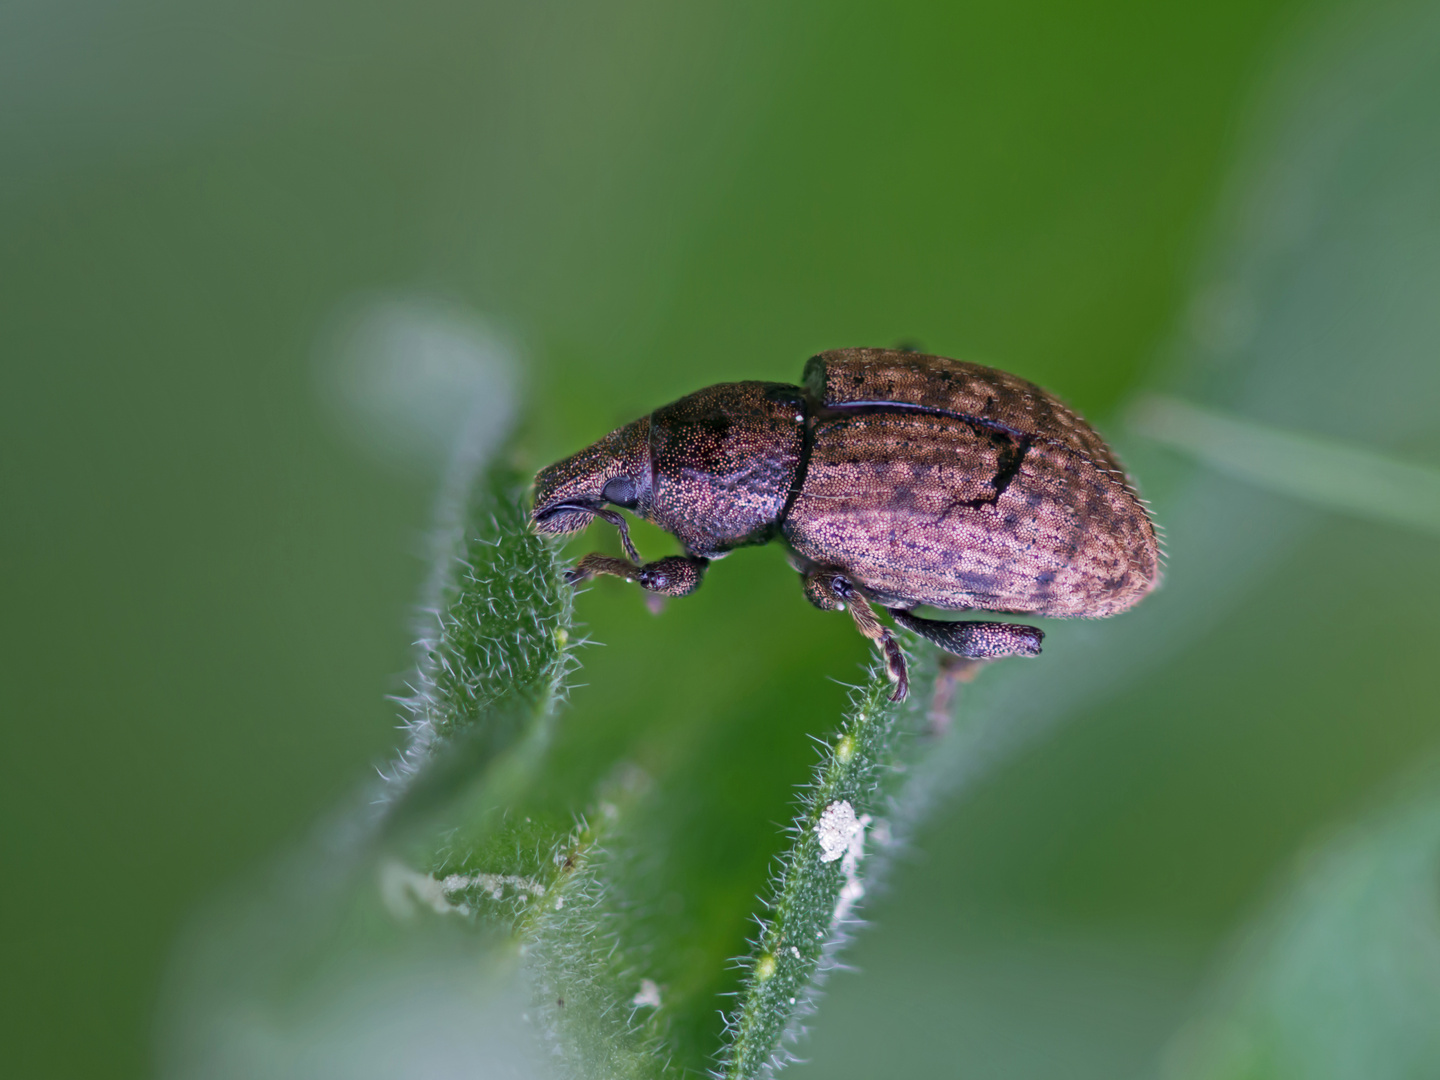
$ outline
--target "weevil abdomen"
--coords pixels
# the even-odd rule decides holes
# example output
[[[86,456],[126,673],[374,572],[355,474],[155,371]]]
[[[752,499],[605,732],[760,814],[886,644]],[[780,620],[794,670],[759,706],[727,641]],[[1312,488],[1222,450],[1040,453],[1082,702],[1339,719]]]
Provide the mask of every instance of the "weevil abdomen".
[[[884,606],[908,608],[923,604],[940,608],[1056,616],[1106,616],[1128,608],[1153,587],[1158,569],[1158,549],[1150,519],[1103,441],[1062,402],[1018,377],[957,361],[881,350],[840,350],[814,357],[807,367],[805,387],[811,413],[811,445],[803,482],[781,529],[799,555],[819,566],[843,567],[851,581]]]

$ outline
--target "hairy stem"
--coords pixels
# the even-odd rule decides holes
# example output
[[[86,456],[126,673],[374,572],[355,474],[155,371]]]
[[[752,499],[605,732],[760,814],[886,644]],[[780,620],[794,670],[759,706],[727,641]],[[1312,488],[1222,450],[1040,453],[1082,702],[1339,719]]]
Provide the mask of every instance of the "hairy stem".
[[[457,494],[441,508],[442,532],[437,541],[437,564],[422,622],[417,668],[410,694],[400,701],[408,714],[409,741],[388,777],[387,801],[397,806],[429,805],[492,767],[508,751],[534,763],[545,745],[566,674],[575,666],[570,630],[573,613],[573,590],[564,583],[555,544],[529,529],[522,501],[526,482],[510,468],[499,465],[454,488]]]
[[[767,901],[768,917],[762,917],[737,1007],[726,1017],[727,1041],[717,1076],[738,1080],[771,1075],[791,1057],[786,1045],[799,1034],[799,1021],[814,1009],[819,984],[856,924],[856,908],[874,874],[875,863],[862,867],[868,847],[885,846],[891,837],[890,800],[904,741],[934,682],[933,650],[912,644],[908,651],[916,660],[917,690],[904,707],[889,702],[891,684],[882,662],[872,666],[867,683],[856,689],[840,730],[831,738],[790,830],[791,842],[782,855]]]

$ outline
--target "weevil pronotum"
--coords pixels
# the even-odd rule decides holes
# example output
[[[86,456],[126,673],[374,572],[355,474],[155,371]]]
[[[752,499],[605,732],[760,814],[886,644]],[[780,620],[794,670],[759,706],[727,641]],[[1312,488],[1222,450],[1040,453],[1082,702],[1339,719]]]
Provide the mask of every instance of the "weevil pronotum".
[[[897,623],[960,657],[983,659],[1038,655],[1043,634],[1037,627],[1005,622],[937,620],[913,614],[916,607],[1053,617],[1104,617],[1124,611],[1154,587],[1160,570],[1156,532],[1143,504],[1109,447],[1087,423],[1049,392],[1003,371],[935,356],[880,349],[846,349],[821,353],[807,362],[801,386],[746,381],[710,386],[655,411],[537,474],[532,518],[537,531],[556,534],[578,532],[597,516],[617,526],[629,559],[587,554],[567,576],[573,583],[604,573],[634,581],[660,596],[683,596],[698,588],[708,563],[734,549],[780,538],[789,546],[809,601],[825,610],[849,610],[858,628],[883,651],[897,702],[907,695],[906,661],[899,645],[871,607],[877,604]],[[686,553],[642,564],[621,515],[609,507],[621,507],[675,535]]]

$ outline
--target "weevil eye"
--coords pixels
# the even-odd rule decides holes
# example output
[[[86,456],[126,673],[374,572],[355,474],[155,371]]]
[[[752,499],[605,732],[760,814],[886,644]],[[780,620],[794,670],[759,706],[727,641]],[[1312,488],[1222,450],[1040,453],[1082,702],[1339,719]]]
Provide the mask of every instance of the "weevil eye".
[[[622,476],[609,480],[602,490],[602,498],[609,503],[628,509],[633,509],[638,503],[638,493],[637,486],[630,478]]]

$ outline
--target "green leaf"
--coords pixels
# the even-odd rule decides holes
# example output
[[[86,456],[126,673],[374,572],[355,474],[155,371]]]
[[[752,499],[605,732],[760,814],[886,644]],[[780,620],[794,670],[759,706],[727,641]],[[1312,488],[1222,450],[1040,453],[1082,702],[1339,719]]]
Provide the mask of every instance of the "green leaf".
[[[1332,510],[1404,525],[1440,536],[1440,470],[1378,452],[1370,448],[1280,429],[1164,395],[1153,394],[1142,397],[1130,412],[1130,425],[1137,433],[1185,452],[1221,472]]]
[[[478,474],[469,490],[442,504],[435,570],[418,645],[419,657],[410,695],[401,701],[408,714],[408,744],[388,776],[389,828],[443,801],[463,785],[479,782],[494,787],[497,799],[509,786],[522,785],[543,752],[568,672],[575,666],[572,637],[573,589],[563,582],[555,543],[530,531],[522,502],[528,482],[506,465]]]
[[[1440,768],[1433,763],[1393,801],[1302,857],[1268,908],[1247,931],[1224,966],[1206,1008],[1178,1035],[1167,1056],[1166,1080],[1398,1080],[1432,1076],[1440,1056],[1440,794]]]

